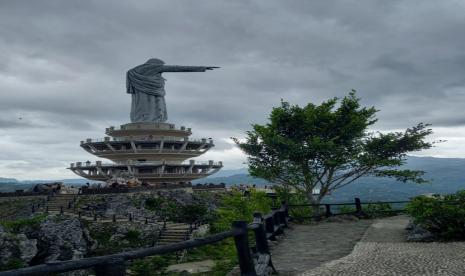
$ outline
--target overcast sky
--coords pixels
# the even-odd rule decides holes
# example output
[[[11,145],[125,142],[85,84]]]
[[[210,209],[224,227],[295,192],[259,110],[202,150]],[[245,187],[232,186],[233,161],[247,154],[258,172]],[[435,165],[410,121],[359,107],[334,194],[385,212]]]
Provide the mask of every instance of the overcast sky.
[[[75,178],[74,174],[65,169],[73,161],[97,160],[79,147],[79,141],[88,138],[102,138],[106,127],[129,122],[130,95],[125,93],[125,71],[153,57],[163,59],[167,64],[220,66],[220,69],[203,73],[165,73],[169,122],[193,128],[194,138],[213,137],[216,147],[198,160],[224,160],[225,169],[242,168],[245,157],[232,144],[229,137],[243,137],[250,124],[265,122],[272,107],[279,105],[281,97],[295,104],[317,103],[334,96],[343,96],[355,88],[363,103],[380,109],[376,130],[399,130],[424,122],[433,124],[434,138],[448,141],[419,154],[442,157],[465,157],[465,1],[395,1],[375,0],[331,1],[222,1],[218,0],[204,1],[84,1],[16,1],[0,1],[0,177],[14,177],[20,179],[48,179]]]

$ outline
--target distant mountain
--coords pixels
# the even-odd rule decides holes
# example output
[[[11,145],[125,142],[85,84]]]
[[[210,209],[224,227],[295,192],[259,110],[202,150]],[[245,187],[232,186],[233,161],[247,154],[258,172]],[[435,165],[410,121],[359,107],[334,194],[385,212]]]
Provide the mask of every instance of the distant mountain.
[[[416,195],[426,193],[452,193],[460,189],[465,189],[465,159],[459,158],[414,157],[410,156],[407,163],[406,168],[422,170],[426,172],[425,178],[430,179],[432,183],[424,184],[402,183],[391,179],[385,178],[366,177],[358,180],[352,184],[340,189],[328,196],[326,200],[332,202],[351,201],[355,197],[359,197],[363,200],[404,200]],[[206,178],[200,179],[193,181],[194,184],[201,183],[224,183],[228,185],[238,184],[263,185],[269,184],[268,181],[250,176],[246,168],[232,170],[221,170],[217,173]],[[25,189],[37,183],[62,182],[69,185],[82,185],[89,181],[85,179],[41,180],[33,180],[21,181],[11,178],[0,178],[0,192],[11,191],[18,189]]]
[[[425,178],[430,180],[432,183],[425,184],[403,183],[387,178],[365,177],[358,180],[351,184],[336,191],[332,194],[326,197],[326,201],[331,202],[352,201],[354,197],[359,197],[363,200],[405,200],[416,195],[427,193],[452,193],[458,190],[465,189],[465,159],[459,158],[410,157],[405,168],[421,170],[426,171]],[[232,174],[226,170],[223,173],[228,176],[217,177],[218,173],[208,178],[197,180],[193,183],[224,183],[228,185],[235,184],[250,184],[263,185],[269,182],[262,179],[252,177],[246,173],[238,174]]]
[[[193,184],[204,183],[216,183],[214,184],[225,183],[226,185],[241,184],[248,184],[265,185],[270,182],[263,179],[253,177],[248,174],[239,174],[229,175],[226,173],[227,176],[221,177],[209,177],[192,181]]]
[[[20,181],[16,179],[12,178],[0,178],[0,192],[12,192],[16,190],[27,189],[35,185],[35,184],[46,183],[61,182],[67,185],[73,185],[78,186],[83,185],[88,182],[90,181],[86,179],[73,179],[51,180],[28,180]]]
[[[214,174],[207,177],[206,179],[219,178],[225,177],[229,177],[235,175],[239,175],[248,174],[248,169],[246,168],[240,168],[242,169],[226,170],[221,170]]]
[[[18,180],[17,180],[13,178],[6,178],[0,177],[0,184],[5,183],[11,183],[9,184],[15,183],[19,183]]]

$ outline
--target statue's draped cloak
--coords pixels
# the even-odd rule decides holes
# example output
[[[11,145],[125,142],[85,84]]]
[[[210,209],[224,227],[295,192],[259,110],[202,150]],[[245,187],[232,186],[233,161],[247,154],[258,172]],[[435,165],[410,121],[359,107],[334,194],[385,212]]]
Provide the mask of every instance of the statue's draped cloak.
[[[164,100],[165,92],[164,88],[165,80],[161,74],[162,72],[163,64],[158,62],[153,62],[149,61],[132,69],[127,72],[127,93],[132,94],[132,101],[130,117],[131,117],[131,122],[165,122],[167,119],[167,113],[165,99]]]

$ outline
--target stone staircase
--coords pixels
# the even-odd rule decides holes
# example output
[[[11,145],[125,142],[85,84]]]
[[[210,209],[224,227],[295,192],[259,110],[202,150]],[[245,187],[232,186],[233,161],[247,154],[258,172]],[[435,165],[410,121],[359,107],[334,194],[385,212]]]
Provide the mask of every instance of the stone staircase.
[[[166,224],[166,228],[162,231],[160,236],[157,242],[157,245],[164,245],[181,242],[186,240],[190,238],[190,225],[185,223],[177,223],[167,222]]]
[[[60,213],[62,206],[64,212],[67,212],[72,211],[68,209],[69,204],[74,202],[74,198],[78,195],[72,194],[57,194],[53,196],[50,196],[48,201],[46,202],[44,211],[48,210],[49,213]]]

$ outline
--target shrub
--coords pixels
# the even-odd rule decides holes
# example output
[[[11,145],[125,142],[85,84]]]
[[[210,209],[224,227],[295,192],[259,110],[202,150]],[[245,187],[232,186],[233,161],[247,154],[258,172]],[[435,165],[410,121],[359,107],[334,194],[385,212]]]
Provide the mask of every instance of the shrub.
[[[280,202],[284,201],[291,205],[294,204],[308,204],[308,201],[304,193],[300,191],[295,191],[291,192],[289,188],[280,186],[274,186],[274,189]],[[305,222],[309,222],[310,220],[309,218],[313,216],[313,211],[312,207],[308,206],[303,206],[301,207],[295,207],[289,208],[289,216],[293,218],[295,221],[304,223]]]
[[[153,197],[145,200],[145,208],[152,211],[158,211],[161,207],[165,200],[162,198],[157,198]]]
[[[136,230],[130,230],[126,233],[125,238],[125,239],[132,243],[140,243],[140,232]]]
[[[445,196],[435,195],[431,197],[423,196],[419,196],[414,198],[407,204],[406,209],[407,213],[413,218],[413,222],[419,225],[435,234],[440,238],[446,240],[461,240],[465,239],[465,191],[459,191],[457,193]]]
[[[344,214],[353,213],[357,210],[356,209],[354,206],[348,205],[339,205],[341,206],[337,206],[338,214]]]
[[[225,231],[230,229],[233,221],[243,220],[249,222],[253,219],[253,213],[257,211],[265,214],[271,211],[271,199],[263,192],[251,190],[248,196],[244,196],[239,192],[233,192],[230,194],[224,196],[219,208],[216,211],[216,218],[212,225],[212,232],[218,232]]]
[[[393,210],[390,204],[388,203],[371,203],[363,206],[363,211],[371,218],[385,217],[393,214]]]

